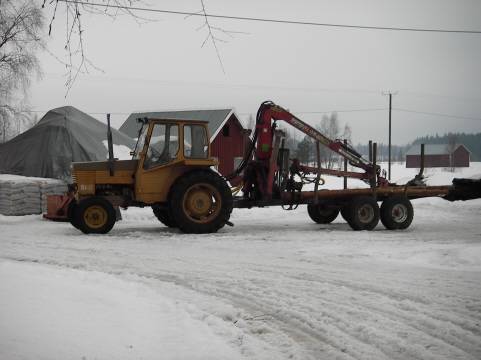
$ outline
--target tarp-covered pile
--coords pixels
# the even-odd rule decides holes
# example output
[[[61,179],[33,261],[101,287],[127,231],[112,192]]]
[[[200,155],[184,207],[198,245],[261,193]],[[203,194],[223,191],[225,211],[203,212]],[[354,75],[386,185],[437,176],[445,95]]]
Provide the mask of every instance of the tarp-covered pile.
[[[37,125],[6,143],[0,145],[0,173],[37,177],[62,179],[69,180],[70,176],[70,162],[89,161],[97,161],[106,160],[108,153],[105,140],[107,139],[107,125],[73,107],[67,106],[49,111],[40,121]],[[133,149],[135,144],[133,140],[117,130],[112,129],[113,144]]]
[[[64,194],[67,190],[67,184],[63,181],[54,179],[38,178],[33,178],[11,175],[0,175],[0,214],[5,215],[17,215],[38,214],[46,212],[47,202],[47,195],[56,194]]]

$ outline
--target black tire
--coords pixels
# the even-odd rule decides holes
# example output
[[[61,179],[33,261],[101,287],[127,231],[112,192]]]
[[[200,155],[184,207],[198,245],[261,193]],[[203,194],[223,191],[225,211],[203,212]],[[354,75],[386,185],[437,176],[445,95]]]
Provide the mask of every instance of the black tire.
[[[79,226],[76,220],[75,212],[77,207],[77,203],[76,200],[72,200],[69,205],[67,211],[67,217],[72,226],[73,226],[77,229],[79,229]]]
[[[169,209],[164,208],[157,205],[153,205],[152,208],[154,214],[161,223],[168,227],[172,228],[176,228],[177,226],[176,222],[175,222],[170,213]]]
[[[379,207],[376,200],[372,197],[366,196],[360,196],[352,199],[350,203],[347,205],[346,214],[348,218],[348,223],[353,230],[373,230],[377,225],[379,221],[380,215]]]
[[[413,221],[414,213],[413,207],[411,202],[408,198],[401,196],[395,196],[385,199],[381,205],[380,212],[380,216],[382,224],[389,230],[405,229],[409,227]]]
[[[201,170],[188,173],[180,177],[172,189],[170,199],[170,213],[180,230],[186,233],[212,233],[217,231],[225,225],[229,220],[233,205],[232,194],[224,179],[214,172],[206,170]]]
[[[114,226],[116,219],[116,213],[114,208],[108,200],[100,197],[90,197],[79,202],[76,207],[74,213],[74,218],[80,230],[84,233],[89,234],[89,233],[104,234],[108,233]]]
[[[339,209],[334,208],[330,208],[322,204],[308,204],[307,209],[309,216],[313,221],[319,224],[326,224],[330,223],[336,219],[339,213]]]

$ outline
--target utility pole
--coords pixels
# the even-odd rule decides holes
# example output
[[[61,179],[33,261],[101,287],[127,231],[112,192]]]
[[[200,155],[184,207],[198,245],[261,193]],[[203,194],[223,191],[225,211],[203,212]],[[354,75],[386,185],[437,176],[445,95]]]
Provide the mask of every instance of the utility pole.
[[[388,142],[388,179],[390,182],[391,178],[391,161],[392,133],[392,95],[398,94],[397,93],[388,92],[390,93],[383,93],[383,95],[388,95],[389,97],[389,111]]]
[[[392,106],[392,93],[389,93],[389,134],[388,153],[388,179],[390,182],[391,178],[391,126]]]

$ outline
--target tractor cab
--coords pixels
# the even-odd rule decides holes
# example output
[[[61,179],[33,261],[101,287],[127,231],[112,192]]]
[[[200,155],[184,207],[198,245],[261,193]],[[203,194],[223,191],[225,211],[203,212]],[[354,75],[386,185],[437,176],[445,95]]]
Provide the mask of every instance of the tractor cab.
[[[133,159],[142,160],[142,168],[148,169],[167,164],[177,160],[204,160],[209,158],[209,144],[207,132],[206,123],[201,121],[165,120],[139,120],[141,124],[135,149],[131,153]]]
[[[138,161],[135,177],[135,200],[148,204],[167,201],[168,192],[174,181],[185,172],[198,168],[206,168],[217,165],[216,161],[210,157],[210,150],[207,129],[207,123],[202,121],[196,121],[160,119],[150,119],[142,122],[136,147],[132,153],[133,159]]]

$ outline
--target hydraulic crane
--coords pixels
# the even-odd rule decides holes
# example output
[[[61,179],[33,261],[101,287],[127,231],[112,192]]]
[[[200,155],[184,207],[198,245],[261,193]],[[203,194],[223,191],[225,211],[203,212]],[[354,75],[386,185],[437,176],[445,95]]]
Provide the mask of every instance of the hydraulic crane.
[[[275,141],[277,121],[283,121],[309,136],[316,142],[345,158],[353,167],[360,168],[364,172],[358,172],[324,169],[320,167],[312,167],[300,164],[298,160],[294,159],[290,168],[291,173],[297,174],[302,173],[307,173],[320,175],[322,173],[337,176],[342,176],[360,179],[368,182],[374,178],[377,186],[388,186],[389,182],[382,176],[380,167],[365,159],[353,148],[338,139],[332,140],[285,109],[268,100],[259,107],[256,119],[256,129],[254,135],[255,153],[252,154],[253,147],[246,157],[251,158],[253,154],[255,159],[246,159],[243,193],[252,199],[272,199],[274,188],[282,188],[282,184],[278,184],[274,181],[276,172],[286,173],[285,169],[280,169],[281,164],[277,161],[271,161],[280,149],[280,154],[285,157],[286,150],[276,148]],[[285,184],[288,188],[290,184]]]

